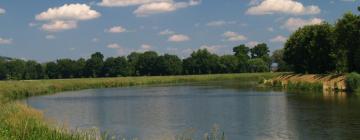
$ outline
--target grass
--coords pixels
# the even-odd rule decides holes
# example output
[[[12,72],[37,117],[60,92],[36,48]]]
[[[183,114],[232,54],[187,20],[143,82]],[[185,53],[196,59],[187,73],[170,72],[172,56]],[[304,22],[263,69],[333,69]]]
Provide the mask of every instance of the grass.
[[[84,89],[101,88],[119,87],[141,85],[159,84],[168,83],[198,82],[205,81],[228,80],[258,81],[272,78],[278,75],[277,73],[246,73],[242,74],[227,74],[205,75],[179,76],[167,76],[145,77],[133,77],[111,78],[101,78],[79,79],[44,80],[9,81],[0,81],[0,139],[9,140],[50,140],[78,140],[83,139],[88,140],[97,139],[109,139],[95,131],[75,132],[71,132],[65,129],[52,127],[44,121],[42,114],[38,111],[16,102],[18,100],[33,96],[36,96],[48,94],[52,94],[63,91],[71,91]],[[223,133],[218,137],[214,137],[211,135],[207,136],[206,139],[212,140],[225,138]]]

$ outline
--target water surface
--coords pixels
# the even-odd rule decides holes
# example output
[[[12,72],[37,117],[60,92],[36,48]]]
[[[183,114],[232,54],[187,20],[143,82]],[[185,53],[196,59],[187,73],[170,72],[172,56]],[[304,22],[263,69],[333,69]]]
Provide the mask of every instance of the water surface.
[[[253,139],[279,140],[284,139],[355,139],[360,136],[360,100],[355,96],[343,94],[305,93],[290,93],[267,90],[256,90],[249,84],[238,81],[222,81],[216,82],[169,85],[145,86],[119,88],[86,90],[71,92],[65,92],[54,95],[28,98],[26,102],[33,107],[44,111],[45,116],[71,128],[89,128],[96,127],[111,134],[146,140],[153,140],[172,139],[176,136],[191,131],[196,139],[201,139],[215,124],[223,131],[228,140]]]

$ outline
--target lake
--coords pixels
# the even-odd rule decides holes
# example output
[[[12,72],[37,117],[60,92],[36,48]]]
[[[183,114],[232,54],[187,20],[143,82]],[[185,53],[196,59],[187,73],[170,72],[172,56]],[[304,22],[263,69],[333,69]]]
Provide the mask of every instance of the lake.
[[[294,93],[259,89],[253,88],[254,83],[235,81],[219,81],[213,82],[143,86],[103,89],[95,89],[61,93],[47,96],[32,97],[25,100],[27,104],[37,109],[42,110],[47,118],[67,127],[72,128],[98,128],[102,131],[117,136],[123,136],[127,138],[137,138],[141,140],[167,140],[179,135],[190,135],[197,139],[202,139],[204,134],[210,132],[213,127],[224,133],[227,140],[237,140],[244,139],[248,140],[261,139],[271,140],[292,139],[353,139],[360,136],[360,98],[354,95],[323,93],[308,93],[304,92]]]

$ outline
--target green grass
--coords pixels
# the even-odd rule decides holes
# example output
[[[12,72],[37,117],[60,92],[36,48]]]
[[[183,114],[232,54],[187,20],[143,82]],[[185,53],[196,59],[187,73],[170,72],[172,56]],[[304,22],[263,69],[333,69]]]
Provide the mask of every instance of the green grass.
[[[77,140],[84,139],[88,140],[97,139],[108,139],[95,131],[75,132],[71,132],[66,129],[51,127],[50,124],[46,123],[43,118],[41,112],[38,111],[16,102],[16,100],[23,99],[29,97],[55,93],[65,91],[71,91],[84,89],[101,88],[120,87],[140,85],[160,84],[169,83],[199,82],[204,81],[229,80],[259,81],[272,78],[278,75],[277,73],[246,73],[242,74],[227,74],[205,75],[179,76],[168,76],[146,77],[133,77],[111,78],[100,78],[78,79],[45,80],[12,81],[0,81],[0,140],[24,140],[22,139],[31,140]],[[222,139],[225,135],[222,133],[220,137],[216,137],[216,139]],[[206,139],[215,140],[210,134]]]

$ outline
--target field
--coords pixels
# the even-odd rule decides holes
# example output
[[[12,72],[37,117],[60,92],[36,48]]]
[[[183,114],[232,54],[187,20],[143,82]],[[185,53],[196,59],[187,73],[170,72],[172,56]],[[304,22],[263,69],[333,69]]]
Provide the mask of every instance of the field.
[[[117,87],[168,83],[195,82],[221,80],[244,80],[259,81],[272,78],[281,74],[279,73],[245,73],[241,74],[225,74],[203,75],[181,76],[167,76],[145,77],[132,77],[110,78],[73,79],[47,80],[37,80],[15,81],[0,81],[0,139],[11,140],[21,140],[25,139],[30,140],[46,140],[50,139],[54,140],[73,139],[107,139],[96,131],[92,130],[75,132],[70,132],[65,129],[67,128],[57,128],[46,122],[40,111],[35,110],[17,102],[17,100],[33,96],[38,96],[48,94],[52,94],[63,91],[69,91],[85,89]]]

